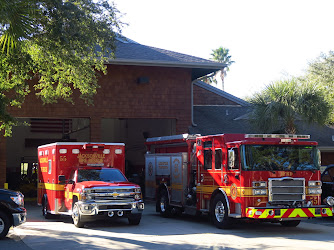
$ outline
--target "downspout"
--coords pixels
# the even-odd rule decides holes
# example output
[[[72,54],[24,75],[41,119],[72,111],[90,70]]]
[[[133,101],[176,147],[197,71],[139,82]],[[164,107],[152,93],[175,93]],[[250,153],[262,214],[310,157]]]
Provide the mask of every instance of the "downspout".
[[[193,85],[195,81],[192,81],[191,84],[191,122],[193,127],[195,127],[198,125],[194,123],[194,109],[193,98],[194,100],[193,91]]]

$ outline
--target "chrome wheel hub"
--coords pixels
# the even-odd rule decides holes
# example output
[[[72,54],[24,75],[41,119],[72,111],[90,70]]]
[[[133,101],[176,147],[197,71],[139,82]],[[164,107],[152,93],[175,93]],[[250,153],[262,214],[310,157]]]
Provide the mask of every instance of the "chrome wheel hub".
[[[5,225],[4,224],[4,220],[3,222],[2,218],[0,218],[0,234],[4,229]]]
[[[77,205],[76,204],[73,208],[72,215],[73,220],[75,224],[78,222],[78,218],[79,214],[77,213],[79,213]]]
[[[225,212],[224,204],[220,201],[216,203],[215,210],[215,216],[218,222],[222,222],[224,220]]]

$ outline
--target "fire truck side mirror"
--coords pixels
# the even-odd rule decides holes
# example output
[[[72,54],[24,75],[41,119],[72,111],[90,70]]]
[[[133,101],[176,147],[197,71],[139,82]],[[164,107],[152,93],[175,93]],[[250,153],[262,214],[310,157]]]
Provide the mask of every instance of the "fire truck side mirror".
[[[58,183],[61,184],[65,184],[66,179],[64,175],[59,175],[58,178]]]
[[[235,151],[233,149],[229,149],[231,150],[228,150],[228,164],[230,169],[234,169],[235,167]]]

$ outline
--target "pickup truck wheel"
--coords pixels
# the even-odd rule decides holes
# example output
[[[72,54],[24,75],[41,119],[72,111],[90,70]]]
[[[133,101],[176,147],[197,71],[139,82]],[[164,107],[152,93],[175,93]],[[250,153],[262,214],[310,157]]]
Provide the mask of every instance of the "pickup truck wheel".
[[[79,210],[79,206],[77,202],[73,205],[72,211],[72,215],[73,223],[76,227],[80,228],[84,227],[84,223],[82,221],[81,216]]]
[[[216,195],[212,203],[212,205],[210,211],[211,218],[215,226],[221,229],[225,229],[230,228],[231,225],[230,220],[228,216],[228,211],[227,204],[225,198],[223,194],[219,194],[217,195]]]
[[[0,211],[0,239],[3,239],[7,234],[9,230],[10,226],[10,221],[8,217],[4,212]]]
[[[293,220],[289,221],[281,221],[280,224],[285,227],[297,227],[300,223],[302,221],[298,220]]]
[[[171,206],[170,208],[167,192],[166,190],[162,190],[160,194],[160,198],[158,200],[158,205],[160,210],[160,214],[164,217],[169,217],[171,214]]]
[[[141,215],[137,216],[129,216],[128,219],[130,225],[139,225],[139,224],[141,220]]]

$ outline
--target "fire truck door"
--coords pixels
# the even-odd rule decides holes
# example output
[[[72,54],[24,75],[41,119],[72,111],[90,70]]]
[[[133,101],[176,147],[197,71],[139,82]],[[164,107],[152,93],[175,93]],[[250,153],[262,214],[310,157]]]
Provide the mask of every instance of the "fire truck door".
[[[173,203],[177,205],[180,204],[180,205],[184,204],[184,193],[183,193],[187,186],[186,178],[187,168],[186,170],[187,164],[186,166],[187,160],[187,154],[185,153],[181,153],[183,154],[179,154],[171,156],[171,203]]]
[[[205,142],[203,147],[205,147],[201,151],[200,165],[199,163],[198,165],[198,169],[197,180],[198,184],[197,189],[197,193],[199,194],[200,206],[199,204],[200,209],[209,209],[209,204],[211,195],[214,190],[214,181],[213,177],[214,173],[213,166],[213,151],[211,147],[209,147],[211,142]]]
[[[65,185],[65,205],[67,209],[72,210],[73,196],[73,192],[75,187],[75,183],[77,174],[75,171],[71,177],[68,182],[69,183]]]
[[[225,189],[228,196],[230,200],[231,206],[231,213],[239,213],[239,207],[241,202],[240,198],[241,194],[240,179],[240,162],[239,149],[235,147],[234,148],[230,147],[232,148],[228,148],[227,161],[228,165],[226,170],[226,174],[224,174],[224,182],[226,186]]]
[[[145,155],[145,192],[146,198],[155,198],[156,180],[156,156],[152,155]]]
[[[74,184],[70,183],[66,185],[65,186],[65,204],[66,208],[70,210],[72,209],[72,205],[73,195]]]

